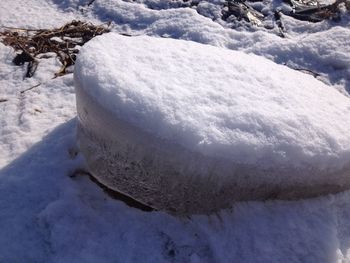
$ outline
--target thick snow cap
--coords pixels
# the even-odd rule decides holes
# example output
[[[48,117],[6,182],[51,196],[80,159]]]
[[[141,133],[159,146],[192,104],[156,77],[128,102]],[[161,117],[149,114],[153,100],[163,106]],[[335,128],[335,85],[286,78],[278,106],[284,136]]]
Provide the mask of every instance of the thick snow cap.
[[[127,37],[112,33],[95,38],[83,47],[76,65],[75,76],[77,91],[78,114],[80,121],[80,144],[96,177],[106,184],[156,208],[173,210],[186,213],[209,212],[227,206],[235,200],[243,200],[267,198],[297,198],[342,190],[350,185],[350,99],[336,90],[324,84],[313,77],[257,56],[187,41],[142,36],[138,37]],[[163,205],[156,205],[161,201],[133,193],[132,186],[121,187],[134,179],[118,180],[126,163],[131,167],[133,162],[141,167],[127,169],[128,178],[133,177],[132,173],[139,173],[133,184],[142,178],[148,195],[157,194],[157,185],[167,188],[164,194],[186,188],[185,192],[175,200],[182,203],[181,198],[191,199],[187,208],[179,208],[171,198]],[[213,200],[215,204],[197,205],[204,195]],[[112,163],[114,168],[105,168]],[[192,206],[202,206],[196,210]]]

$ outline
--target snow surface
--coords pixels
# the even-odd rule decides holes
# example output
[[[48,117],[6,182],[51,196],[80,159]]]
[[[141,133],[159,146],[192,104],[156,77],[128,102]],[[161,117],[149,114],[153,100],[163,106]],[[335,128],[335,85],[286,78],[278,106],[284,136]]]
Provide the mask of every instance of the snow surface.
[[[178,8],[166,9],[167,1],[139,0],[143,5],[121,0],[106,0],[102,1],[95,1],[91,9],[92,14],[102,20],[115,22],[117,31],[134,35],[151,35],[188,40],[233,49],[264,56],[280,64],[286,64],[292,68],[307,69],[312,70],[320,74],[320,80],[333,85],[338,89],[350,91],[350,16],[345,16],[339,24],[331,21],[325,21],[315,24],[295,20],[286,16],[282,18],[284,25],[287,30],[285,39],[265,30],[257,30],[250,32],[232,30],[226,27],[224,22],[218,17],[222,11],[210,12],[211,3],[221,6],[224,1],[204,1],[200,7],[206,3],[210,6],[204,12],[208,17],[198,14],[193,8]],[[265,1],[272,7],[280,1]],[[154,1],[158,3],[158,9],[147,8],[148,5],[154,7]],[[70,1],[66,0],[67,5],[71,8]]]
[[[122,119],[157,137],[178,143],[192,151],[201,153],[207,156],[219,157],[235,163],[258,164],[265,168],[282,165],[300,167],[311,166],[323,169],[340,169],[350,164],[350,136],[347,125],[350,121],[350,102],[349,98],[311,76],[274,63],[262,57],[200,44],[194,42],[147,37],[127,37],[111,33],[96,38],[87,44],[81,51],[76,67],[76,78],[83,88],[101,105],[114,113],[116,119]]]
[[[76,119],[73,80],[71,75],[51,80],[59,65],[55,58],[41,60],[34,78],[22,80],[26,68],[12,66],[13,51],[0,44],[0,99],[9,99],[0,103],[0,166],[0,262],[318,262],[350,262],[350,192],[315,199],[290,202],[242,202],[235,205],[232,210],[223,211],[216,216],[207,217],[177,218],[158,212],[146,213],[130,207],[119,201],[111,199],[85,176],[69,177],[73,170],[84,165],[79,154],[75,157],[75,133]],[[344,92],[349,91],[350,43],[349,14],[345,15],[341,24],[327,21],[316,24],[311,24],[283,16],[287,31],[287,38],[282,39],[267,31],[258,29],[252,32],[231,30],[188,9],[165,10],[160,11],[147,8],[147,3],[154,2],[161,6],[163,1],[152,0],[138,1],[144,4],[116,1],[98,0],[82,14],[77,9],[78,0],[1,0],[0,25],[35,28],[58,25],[73,18],[79,19],[83,16],[90,21],[114,20],[114,31],[136,34],[166,35],[257,54],[291,67],[304,68],[320,73],[321,80]],[[19,92],[39,83],[43,85],[22,94]],[[130,20],[119,19],[130,16]]]

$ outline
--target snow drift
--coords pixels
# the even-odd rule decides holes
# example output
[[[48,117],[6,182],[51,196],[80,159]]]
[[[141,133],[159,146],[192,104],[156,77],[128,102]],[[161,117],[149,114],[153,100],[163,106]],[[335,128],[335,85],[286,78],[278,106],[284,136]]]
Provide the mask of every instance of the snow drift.
[[[350,121],[350,101],[346,96],[310,76],[275,63],[264,58],[187,41],[147,37],[126,37],[111,33],[94,39],[82,48],[75,68],[75,82],[79,120],[78,140],[92,173],[104,184],[155,208],[178,213],[210,213],[222,208],[230,207],[235,200],[247,200],[277,198],[286,199],[308,197],[343,190],[349,186],[350,156],[350,135],[347,128]]]

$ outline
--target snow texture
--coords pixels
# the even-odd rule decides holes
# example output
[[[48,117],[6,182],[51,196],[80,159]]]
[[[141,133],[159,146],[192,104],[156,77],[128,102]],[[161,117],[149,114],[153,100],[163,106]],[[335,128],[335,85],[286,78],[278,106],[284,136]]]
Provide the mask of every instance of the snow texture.
[[[274,63],[264,58],[187,41],[145,37],[126,37],[111,33],[94,39],[82,49],[76,68],[77,80],[81,85],[98,103],[114,113],[116,119],[122,119],[157,137],[178,143],[192,151],[208,156],[223,158],[235,163],[258,164],[266,168],[280,165],[301,166],[308,165],[327,169],[331,168],[340,169],[350,164],[350,137],[346,124],[350,122],[350,102],[347,97],[312,77]]]
[[[69,177],[75,169],[85,167],[81,154],[76,155],[76,129],[74,89],[72,75],[51,79],[60,66],[57,58],[41,59],[34,78],[22,80],[26,67],[16,67],[11,62],[14,55],[11,49],[0,45],[0,182],[0,262],[316,262],[350,262],[350,192],[312,199],[289,202],[274,201],[262,202],[240,202],[214,216],[196,216],[189,218],[177,218],[161,212],[148,213],[129,207],[120,201],[112,199],[85,176]],[[212,0],[203,1],[201,15],[196,9],[182,8],[168,8],[163,0],[140,0],[136,3],[114,0],[96,0],[92,6],[81,11],[76,5],[89,2],[81,0],[0,0],[0,26],[41,28],[59,26],[73,18],[97,22],[113,21],[113,31],[139,35],[148,35],[179,38],[259,55],[292,68],[307,69],[320,74],[317,78],[343,92],[350,91],[350,37],[349,14],[344,14],[340,23],[326,21],[314,24],[283,16],[287,38],[280,38],[272,32],[258,28],[248,32],[244,30],[233,30],[219,19],[221,1]],[[280,1],[264,1],[268,8],[276,5]],[[40,86],[24,93],[19,93],[41,82]],[[212,15],[208,19],[203,14]]]
[[[210,15],[210,9],[215,5],[220,7],[223,3],[219,1],[205,1],[198,7],[207,10],[200,12],[192,8],[176,8],[166,9],[167,5],[164,1],[141,0],[143,5],[121,0],[106,0],[102,1],[95,1],[91,9],[92,14],[102,20],[115,22],[117,31],[134,35],[152,35],[193,41],[261,55],[280,64],[285,64],[293,68],[308,69],[320,74],[319,79],[341,90],[350,92],[350,17],[345,15],[340,23],[335,23],[331,21],[325,21],[315,24],[296,20],[286,16],[281,17],[287,30],[286,37],[282,38],[263,29],[251,32],[231,30],[220,18],[221,11],[213,11],[214,15]],[[271,10],[280,1],[267,1],[267,8]],[[156,1],[158,8],[153,9]],[[204,8],[206,2],[208,7]],[[209,15],[207,17],[200,14]]]

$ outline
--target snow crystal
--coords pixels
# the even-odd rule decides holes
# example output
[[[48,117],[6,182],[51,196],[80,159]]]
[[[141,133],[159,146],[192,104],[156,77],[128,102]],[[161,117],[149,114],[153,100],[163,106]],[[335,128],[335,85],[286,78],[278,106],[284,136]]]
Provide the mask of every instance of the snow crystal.
[[[186,41],[146,37],[125,37],[112,33],[97,38],[87,44],[81,51],[76,67],[76,82],[78,98],[78,109],[82,125],[101,140],[110,141],[119,147],[110,146],[110,153],[117,153],[139,163],[158,179],[138,177],[159,183],[181,185],[181,180],[186,181],[185,186],[196,180],[202,180],[200,185],[196,185],[197,191],[225,196],[224,207],[232,199],[266,198],[272,195],[283,198],[310,195],[342,189],[350,183],[346,178],[350,164],[350,137],[347,126],[350,121],[350,102],[348,97],[310,76],[257,56]],[[120,184],[113,176],[109,175],[101,181],[113,186]],[[211,202],[221,206],[222,199]],[[96,149],[90,150],[88,154],[96,155]],[[125,192],[134,196],[126,187]],[[93,157],[95,166],[99,162]],[[141,160],[148,158],[148,164]],[[208,181],[212,184],[209,188]]]

